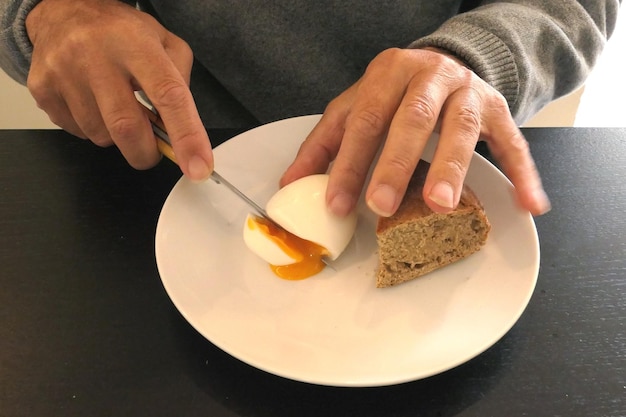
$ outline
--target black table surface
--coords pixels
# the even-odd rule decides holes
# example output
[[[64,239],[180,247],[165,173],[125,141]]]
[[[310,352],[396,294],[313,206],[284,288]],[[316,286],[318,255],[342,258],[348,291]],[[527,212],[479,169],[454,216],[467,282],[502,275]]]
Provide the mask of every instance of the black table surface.
[[[626,129],[544,128],[524,130],[552,201],[554,210],[536,220],[541,247],[541,263],[537,287],[524,314],[511,331],[483,354],[454,369],[426,379],[398,385],[373,388],[341,388],[311,385],[284,379],[256,369],[229,356],[198,334],[180,315],[163,289],[155,263],[154,242],[156,222],[164,200],[180,176],[178,169],[166,160],[150,171],[136,171],[128,167],[115,148],[102,149],[60,131],[0,130],[0,417],[37,416],[453,416],[626,416]],[[235,134],[232,130],[209,131],[215,144]]]

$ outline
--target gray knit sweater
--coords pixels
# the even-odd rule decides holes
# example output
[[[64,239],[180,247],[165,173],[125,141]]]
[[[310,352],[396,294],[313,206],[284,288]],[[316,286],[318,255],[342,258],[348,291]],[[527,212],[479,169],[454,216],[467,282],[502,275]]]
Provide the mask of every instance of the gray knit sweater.
[[[420,47],[431,46],[444,49],[459,57],[481,77],[504,95],[516,120],[521,123],[550,101],[571,91],[583,83],[614,27],[621,0],[521,0],[497,1],[425,0],[378,1],[364,0],[272,0],[152,0],[143,2],[144,9],[155,15],[167,28],[187,41],[193,49],[196,60],[192,77],[192,90],[205,125],[212,127],[250,126],[292,116],[322,112],[328,102],[358,79],[371,59],[388,47]],[[0,0],[0,66],[17,81],[26,83],[32,50],[24,25],[26,15],[40,0]]]

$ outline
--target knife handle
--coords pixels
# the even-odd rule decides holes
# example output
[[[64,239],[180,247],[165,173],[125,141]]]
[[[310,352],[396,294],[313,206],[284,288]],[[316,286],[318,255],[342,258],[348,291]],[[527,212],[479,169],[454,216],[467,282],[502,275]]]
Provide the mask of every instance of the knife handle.
[[[169,137],[159,116],[146,107],[145,109],[147,115],[150,120],[152,129],[157,139],[157,147],[162,154],[173,162],[178,165]],[[243,200],[259,214],[264,218],[270,221],[278,228],[282,229],[284,228],[270,218],[266,211],[255,202],[230,183],[215,171],[213,171],[210,178],[216,183],[223,185]],[[336,270],[327,257],[323,257],[321,261],[333,270]]]
[[[169,137],[161,120],[159,116],[148,108],[143,105],[145,114],[146,114],[150,121],[152,129],[157,139],[157,146],[160,152],[166,157],[173,162],[178,165]]]
[[[178,165],[173,149],[171,145],[167,136],[164,136],[168,139],[163,138],[158,134],[162,132],[165,133],[163,130],[158,127],[155,123],[151,122],[152,128],[155,135],[158,139],[157,142],[157,146],[160,152],[166,157],[173,162]]]

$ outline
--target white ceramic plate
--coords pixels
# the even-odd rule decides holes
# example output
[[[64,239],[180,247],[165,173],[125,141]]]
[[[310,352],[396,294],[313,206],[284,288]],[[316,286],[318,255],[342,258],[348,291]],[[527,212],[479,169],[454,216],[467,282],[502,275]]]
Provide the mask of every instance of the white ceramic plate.
[[[332,386],[382,386],[428,377],[459,365],[481,353],[498,341],[516,322],[527,305],[535,287],[539,263],[538,237],[532,217],[514,206],[510,183],[496,168],[479,155],[475,155],[466,180],[483,202],[493,229],[487,243],[481,251],[464,260],[411,282],[387,289],[375,289],[375,271],[377,264],[374,217],[361,203],[356,234],[345,252],[336,262],[336,272],[329,269],[304,281],[287,281],[276,277],[267,265],[245,247],[242,237],[244,219],[249,209],[224,187],[213,183],[193,184],[185,179],[178,181],[165,203],[156,229],[156,259],[165,289],[180,312],[204,337],[236,358],[265,371],[299,381]],[[268,124],[235,137],[215,149],[216,170],[263,206],[277,188],[279,177],[292,160],[301,142],[320,117],[306,116]],[[434,138],[423,158],[429,160],[435,145]]]

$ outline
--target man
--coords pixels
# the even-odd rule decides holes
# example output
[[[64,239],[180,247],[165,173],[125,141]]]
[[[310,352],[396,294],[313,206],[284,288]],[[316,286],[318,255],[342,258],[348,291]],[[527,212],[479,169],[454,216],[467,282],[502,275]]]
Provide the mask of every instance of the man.
[[[140,170],[155,165],[160,157],[148,122],[133,93],[141,89],[159,112],[169,132],[182,172],[193,180],[205,180],[213,169],[213,156],[204,127],[249,126],[300,114],[325,113],[280,181],[283,185],[304,175],[325,171],[334,159],[327,195],[329,209],[340,216],[352,211],[365,184],[367,205],[379,215],[388,216],[396,211],[428,137],[440,125],[441,138],[424,187],[424,196],[431,209],[444,213],[455,208],[474,147],[479,138],[484,139],[515,187],[520,206],[539,216],[551,208],[526,143],[517,126],[551,100],[571,91],[583,82],[615,25],[619,0],[557,1],[379,1],[242,1],[156,0],[141,2],[142,11],[115,0],[0,0],[2,19],[0,65],[17,80],[27,84],[39,106],[62,128],[102,146],[116,144],[130,164]],[[380,147],[382,151],[368,185],[365,177]]]

